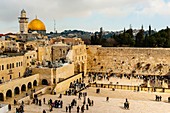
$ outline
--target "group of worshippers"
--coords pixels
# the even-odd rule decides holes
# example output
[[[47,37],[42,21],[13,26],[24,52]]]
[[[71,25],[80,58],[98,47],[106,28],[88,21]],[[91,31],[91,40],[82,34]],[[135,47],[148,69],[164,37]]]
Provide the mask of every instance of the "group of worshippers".
[[[61,100],[55,100],[52,104],[51,102],[52,106],[53,107],[58,108],[62,108],[63,106],[63,101]]]
[[[161,101],[162,100],[162,96],[160,96],[156,95],[155,100],[157,101]]]
[[[65,94],[69,96],[74,95],[76,95],[77,91],[78,90],[74,89],[70,88],[68,91],[67,90]]]
[[[37,105],[42,106],[42,100],[40,99],[38,99],[37,95],[34,95],[34,97],[32,103],[33,104]],[[46,101],[44,97],[43,99],[43,103],[45,104],[45,100]],[[43,109],[43,113],[46,113],[45,109],[44,111]],[[52,109],[52,108],[51,107],[51,109]]]
[[[33,99],[32,104],[33,104],[37,105],[42,106],[42,102],[40,98],[39,100],[37,96],[36,95]]]
[[[78,99],[81,100],[82,95],[84,97],[83,104],[84,105],[80,106],[78,104],[78,107],[77,105],[77,101],[74,99],[70,102],[72,103],[67,106],[66,107],[66,112],[72,113],[71,112],[74,106],[76,106],[77,106],[77,108],[75,109],[77,109],[77,113],[80,113],[80,111],[83,113],[84,113],[85,110],[89,110],[89,106],[93,106],[94,105],[94,101],[93,100],[89,100],[91,99],[89,98],[86,99],[87,95],[87,92],[82,92],[84,93],[80,92],[78,96]],[[87,103],[86,101],[87,99]]]
[[[16,113],[24,113],[24,102],[22,100],[22,104],[18,107],[20,108],[16,108]],[[14,98],[14,105],[16,105],[16,101],[17,102]],[[10,105],[9,108],[11,111]]]
[[[83,89],[84,88],[86,88],[85,83],[73,83],[75,84],[70,84],[69,90],[68,90],[64,93],[69,96],[74,95],[76,95],[78,92],[79,91]],[[79,88],[76,88],[77,87]]]

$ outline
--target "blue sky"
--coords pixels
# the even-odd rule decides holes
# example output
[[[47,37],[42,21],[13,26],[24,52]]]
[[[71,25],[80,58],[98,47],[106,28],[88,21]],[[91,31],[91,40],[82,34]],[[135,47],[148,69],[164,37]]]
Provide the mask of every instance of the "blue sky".
[[[25,9],[30,22],[37,15],[39,19],[43,21],[46,26],[47,32],[54,31],[54,19],[56,22],[56,31],[60,32],[67,29],[72,29],[70,30],[76,29],[88,31],[92,31],[93,32],[99,30],[100,27],[103,27],[107,31],[115,31],[124,29],[124,26],[127,30],[131,23],[132,28],[136,29],[141,28],[141,25],[143,25],[144,29],[148,29],[148,26],[151,25],[153,29],[159,30],[167,27],[168,25],[170,28],[170,0],[138,0],[140,1],[134,0],[21,0],[1,0],[0,5],[0,33],[4,33],[11,32],[15,33],[20,31],[19,30],[18,18],[20,15],[20,10]]]

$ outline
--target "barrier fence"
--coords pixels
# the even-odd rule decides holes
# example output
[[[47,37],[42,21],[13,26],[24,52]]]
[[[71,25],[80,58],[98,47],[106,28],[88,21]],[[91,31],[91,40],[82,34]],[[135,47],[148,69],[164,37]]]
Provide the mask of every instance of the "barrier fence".
[[[146,87],[138,86],[124,85],[109,84],[94,83],[89,83],[89,87],[93,87],[104,88],[112,88],[112,90],[117,89],[127,90],[140,91],[156,92],[161,92],[170,93],[170,89],[166,88],[154,87]]]

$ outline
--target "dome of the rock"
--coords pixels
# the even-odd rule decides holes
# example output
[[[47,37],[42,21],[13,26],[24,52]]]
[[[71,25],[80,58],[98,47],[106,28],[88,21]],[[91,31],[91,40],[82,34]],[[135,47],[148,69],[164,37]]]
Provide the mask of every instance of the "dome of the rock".
[[[31,21],[28,25],[28,30],[35,31],[45,31],[46,29],[44,24],[41,20],[37,19],[35,19]]]

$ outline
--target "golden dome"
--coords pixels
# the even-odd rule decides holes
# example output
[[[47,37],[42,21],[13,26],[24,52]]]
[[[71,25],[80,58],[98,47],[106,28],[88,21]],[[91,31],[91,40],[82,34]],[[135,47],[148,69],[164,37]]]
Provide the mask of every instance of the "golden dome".
[[[28,25],[28,30],[35,31],[45,31],[46,29],[44,24],[41,20],[37,19],[35,19],[31,21]]]

